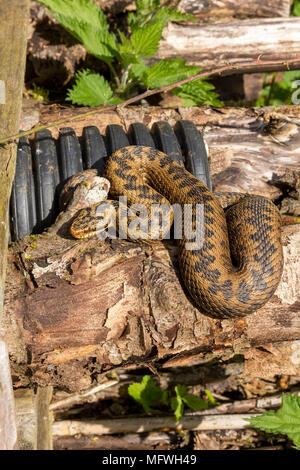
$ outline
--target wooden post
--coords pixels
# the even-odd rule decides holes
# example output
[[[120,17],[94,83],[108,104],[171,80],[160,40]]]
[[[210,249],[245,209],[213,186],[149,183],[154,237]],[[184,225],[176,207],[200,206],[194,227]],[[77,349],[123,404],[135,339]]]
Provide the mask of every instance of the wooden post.
[[[12,0],[8,2],[4,1],[0,2],[0,37],[1,53],[0,68],[0,137],[4,137],[18,132],[20,119],[25,68],[26,48],[28,32],[27,27],[29,15],[29,0]],[[3,298],[7,261],[8,235],[8,220],[10,193],[15,170],[16,144],[10,144],[0,147],[0,328],[2,324],[2,316]],[[9,390],[9,370],[8,355],[3,353],[0,357],[0,388],[2,395],[0,399],[0,416],[5,418],[0,425],[3,430],[0,439],[0,448],[12,449],[16,448],[15,421],[13,397]],[[1,350],[6,351],[5,341],[1,341]]]
[[[0,31],[1,56],[0,67],[0,138],[17,133],[19,129],[25,68],[27,34],[28,36],[27,26],[29,15],[29,0],[11,0],[7,2],[4,1],[0,2],[0,22],[1,26]],[[8,240],[8,220],[10,193],[15,170],[16,144],[10,144],[0,147],[0,258],[0,321],[3,302],[3,289],[5,278]]]
[[[17,428],[19,448],[22,450],[52,450],[52,412],[49,411],[49,406],[52,396],[52,386],[43,388],[38,387],[36,391],[28,388],[15,390],[15,401]]]

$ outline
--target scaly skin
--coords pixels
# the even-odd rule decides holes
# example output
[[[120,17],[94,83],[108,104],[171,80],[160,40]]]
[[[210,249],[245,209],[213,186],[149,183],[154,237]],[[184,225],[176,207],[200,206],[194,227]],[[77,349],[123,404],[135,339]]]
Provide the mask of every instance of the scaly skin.
[[[199,180],[165,154],[153,148],[138,146],[129,146],[118,150],[108,160],[105,176],[111,183],[110,193],[114,199],[121,195],[126,196],[130,206],[138,202],[150,208],[151,204],[192,204],[194,218],[192,229],[196,229],[195,220],[196,204],[203,204],[203,222],[204,226],[202,246],[186,250],[186,243],[191,241],[184,237],[179,241],[179,251],[178,256],[181,275],[185,286],[197,307],[204,313],[217,318],[240,317],[257,310],[265,304],[274,293],[280,281],[283,265],[283,259],[280,235],[280,217],[277,207],[267,198],[234,193],[215,195]],[[77,238],[87,238],[95,234],[97,219],[95,214],[98,204],[88,209],[84,209],[70,227],[72,235]]]

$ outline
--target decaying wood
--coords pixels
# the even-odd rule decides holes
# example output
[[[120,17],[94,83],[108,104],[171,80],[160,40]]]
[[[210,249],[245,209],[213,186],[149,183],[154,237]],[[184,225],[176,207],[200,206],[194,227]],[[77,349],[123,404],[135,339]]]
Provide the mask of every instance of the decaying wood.
[[[217,358],[227,359],[240,352],[246,358],[242,373],[249,377],[273,377],[281,374],[298,375],[300,330],[299,316],[300,302],[298,285],[300,272],[300,233],[297,225],[283,227],[285,268],[281,284],[268,304],[257,312],[243,319],[218,321],[203,315],[192,306],[181,285],[177,269],[176,248],[172,241],[151,246],[119,240],[104,241],[94,240],[78,242],[69,238],[66,224],[58,235],[52,233],[22,240],[10,247],[5,300],[5,318],[3,329],[10,352],[14,371],[20,385],[28,383],[28,367],[32,375],[30,381],[42,386],[53,385],[75,392],[89,388],[98,374],[117,367],[144,364],[163,366],[180,365]],[[133,122],[144,122],[150,126],[155,121],[166,119],[173,126],[179,118],[192,119],[199,127],[208,122],[205,133],[208,144],[215,189],[232,189],[266,194],[274,198],[281,194],[281,189],[271,185],[275,175],[299,171],[298,125],[299,108],[278,108],[276,117],[281,117],[283,126],[292,126],[287,137],[281,135],[278,128],[270,134],[262,132],[274,110],[196,109],[165,110],[154,108],[132,108],[76,122],[74,127],[80,136],[83,125],[97,125],[103,133],[108,123],[126,124],[126,128]],[[51,110],[42,111],[42,117],[48,116]]]
[[[299,62],[300,38],[299,33],[300,19],[295,17],[281,19],[275,18],[234,21],[227,23],[208,25],[184,25],[169,23],[164,30],[157,54],[154,59],[149,59],[149,64],[155,60],[181,58],[187,60],[189,64],[210,68],[227,61],[234,64],[255,60],[260,57],[266,60],[282,60],[284,64],[288,59],[299,59],[294,68],[299,68]],[[282,65],[267,66],[264,71],[277,70],[283,70]],[[249,73],[262,72],[254,67],[247,72]],[[244,73],[239,68],[239,73]]]
[[[296,286],[299,281],[299,257],[300,233],[297,226],[287,226],[284,231],[285,271],[279,288],[268,304],[257,312],[243,319],[218,321],[205,316],[192,306],[181,287],[176,268],[175,247],[169,244],[168,249],[159,242],[153,250],[124,241],[117,240],[104,244],[96,240],[80,243],[58,237],[39,236],[35,241],[25,240],[15,245],[10,254],[6,300],[6,335],[12,358],[16,361],[22,362],[20,342],[15,340],[21,337],[24,345],[23,361],[26,361],[26,351],[30,350],[32,380],[41,385],[52,384],[75,391],[90,387],[92,376],[116,366],[156,361],[162,363],[167,359],[168,366],[178,364],[178,356],[199,357],[204,361],[216,357],[228,358],[237,353],[244,354],[249,361],[245,366],[249,376],[272,376],[278,372],[293,375],[298,374],[300,329],[299,318],[299,294]]]
[[[204,21],[220,19],[224,20],[227,17],[241,18],[252,17],[265,17],[269,18],[274,17],[288,17],[290,10],[290,4],[289,0],[269,0],[262,2],[259,0],[251,0],[247,2],[242,2],[239,0],[208,0],[204,1],[198,0],[181,0],[178,5],[179,9],[185,12],[193,15]]]

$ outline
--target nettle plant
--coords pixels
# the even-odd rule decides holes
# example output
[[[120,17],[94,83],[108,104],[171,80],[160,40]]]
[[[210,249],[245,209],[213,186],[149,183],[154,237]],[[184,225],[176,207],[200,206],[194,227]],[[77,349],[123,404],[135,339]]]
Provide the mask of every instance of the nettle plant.
[[[83,45],[89,53],[107,65],[109,78],[88,69],[81,70],[76,73],[74,86],[68,90],[66,99],[74,104],[89,106],[111,105],[121,102],[129,97],[137,95],[137,90],[153,89],[172,84],[191,76],[195,75],[201,71],[200,67],[186,65],[185,61],[180,58],[162,60],[149,67],[144,61],[154,56],[158,49],[164,27],[168,21],[196,20],[193,16],[160,5],[161,0],[135,0],[136,12],[128,13],[127,18],[130,34],[126,35],[120,30],[115,34],[109,30],[109,25],[103,12],[92,0],[38,0],[44,5],[49,8],[56,20]],[[213,85],[204,79],[199,79],[171,89],[174,94],[184,99],[183,106],[205,105],[222,106],[222,102],[218,98]]]
[[[163,390],[157,385],[149,375],[145,375],[140,382],[135,382],[128,387],[128,394],[143,407],[144,411],[148,414],[157,413],[164,409],[173,411],[174,417],[177,423],[182,417],[184,412],[184,408],[187,407],[195,411],[203,410],[213,406],[219,405],[218,401],[217,403],[209,390],[204,390],[206,399],[199,397],[188,392],[191,387],[185,385],[177,384],[174,388],[174,390]]]

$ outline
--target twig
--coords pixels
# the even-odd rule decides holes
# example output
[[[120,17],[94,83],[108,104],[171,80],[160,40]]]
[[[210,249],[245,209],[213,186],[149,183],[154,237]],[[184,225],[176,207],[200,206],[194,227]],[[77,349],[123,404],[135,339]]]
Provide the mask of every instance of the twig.
[[[109,419],[91,421],[65,420],[54,422],[52,429],[53,436],[73,436],[77,434],[93,435],[133,433],[150,432],[156,430],[175,430],[179,431],[182,430],[205,431],[227,429],[243,429],[250,426],[246,419],[257,416],[257,414],[228,414],[224,415],[194,416],[184,416],[177,424],[173,416],[147,417],[136,417]]]
[[[300,57],[295,58],[287,61],[280,60],[262,61],[259,56],[256,61],[245,62],[234,64],[227,63],[227,64],[213,69],[202,72],[169,85],[164,86],[153,90],[148,90],[138,95],[128,99],[118,104],[108,105],[104,105],[87,112],[77,114],[77,115],[48,123],[44,125],[37,126],[27,131],[21,132],[17,134],[5,137],[0,139],[0,144],[3,144],[11,142],[18,138],[30,135],[38,131],[54,127],[89,116],[110,110],[122,108],[136,102],[153,95],[166,92],[176,87],[182,86],[184,84],[195,80],[217,74],[221,75],[224,71],[232,71],[237,72],[242,69],[246,72],[248,67],[249,68],[253,67],[254,65],[263,70],[265,66],[280,65],[289,70],[291,65],[299,61]]]
[[[54,402],[49,406],[49,410],[51,411],[56,410],[59,408],[63,408],[72,406],[76,404],[81,403],[88,397],[89,397],[98,393],[98,392],[113,386],[117,384],[119,380],[112,380],[105,383],[101,384],[100,384],[84,392],[80,393],[73,394],[70,396],[64,399]]]

